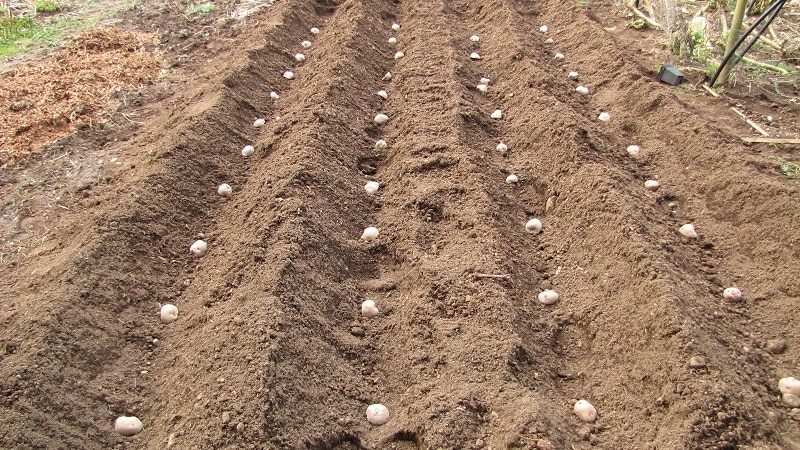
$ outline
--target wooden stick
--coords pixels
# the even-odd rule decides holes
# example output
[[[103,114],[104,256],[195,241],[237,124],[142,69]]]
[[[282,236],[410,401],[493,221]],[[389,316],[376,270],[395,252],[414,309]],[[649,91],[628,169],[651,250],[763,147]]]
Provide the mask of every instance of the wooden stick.
[[[719,94],[714,90],[712,88],[705,84],[703,84],[702,87],[709,93],[714,97],[719,97]]]
[[[768,133],[762,128],[757,124],[749,119],[740,111],[736,108],[735,107],[731,107],[732,110],[745,120],[745,122],[755,129],[757,131],[764,136],[768,136]]]
[[[785,144],[800,144],[800,138],[779,138],[757,137],[740,137],[744,142],[753,143],[762,143]]]
[[[495,279],[503,279],[510,280],[510,275],[504,274],[495,274],[477,273],[473,273],[472,276],[475,279],[482,279],[486,278]]]

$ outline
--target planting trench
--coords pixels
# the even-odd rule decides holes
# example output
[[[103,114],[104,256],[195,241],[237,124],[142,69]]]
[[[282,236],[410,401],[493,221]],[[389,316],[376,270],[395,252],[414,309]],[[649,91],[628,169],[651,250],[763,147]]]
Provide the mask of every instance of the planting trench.
[[[748,150],[681,106],[613,41],[585,7],[553,1],[308,2],[286,0],[269,9],[259,27],[238,38],[248,50],[228,56],[159,113],[124,148],[138,152],[136,167],[103,191],[97,204],[77,198],[54,244],[5,272],[0,287],[3,298],[1,337],[6,346],[1,368],[3,448],[456,448],[790,448],[800,445],[800,433],[776,394],[777,378],[798,373],[797,322],[799,228],[798,188],[757,165]],[[114,417],[137,414],[145,431],[125,439],[110,431]],[[595,424],[583,424],[571,413],[575,399],[591,400],[600,413]],[[363,413],[370,403],[385,403],[393,417],[385,426],[369,426]],[[160,302],[179,306],[179,320],[165,327],[156,321]],[[746,292],[743,304],[724,304],[721,291],[735,284]],[[205,258],[191,259],[188,246],[200,236],[210,244]],[[374,298],[382,314],[370,319],[360,317],[359,304]],[[535,297],[547,287],[560,293],[559,303],[545,307]],[[678,226],[692,221],[702,236],[694,241],[678,235]],[[545,224],[541,235],[527,234],[523,224],[534,216]],[[366,225],[381,229],[376,242],[358,239]],[[230,183],[235,194],[227,201],[214,192],[220,182]],[[377,195],[368,195],[362,187],[368,179],[382,183]],[[663,186],[657,193],[644,189],[644,180],[657,177]],[[785,352],[770,353],[767,341],[786,340]],[[486,95],[474,89],[481,76],[492,79]],[[379,111],[391,118],[383,127],[372,122]],[[706,367],[688,367],[692,356],[703,356]],[[635,159],[624,150],[632,143],[643,148]],[[248,159],[238,151],[250,143],[257,149]],[[595,119],[602,110],[612,114],[609,124]],[[510,148],[505,157],[494,148],[501,140]],[[590,87],[588,97],[574,91],[578,83]],[[504,183],[510,172],[519,175],[519,184]],[[383,151],[373,149],[378,138],[390,143]],[[262,129],[251,126],[257,116],[267,120]],[[302,51],[308,59],[299,65],[292,55]],[[504,119],[489,118],[500,107]],[[388,101],[374,94],[386,89]]]

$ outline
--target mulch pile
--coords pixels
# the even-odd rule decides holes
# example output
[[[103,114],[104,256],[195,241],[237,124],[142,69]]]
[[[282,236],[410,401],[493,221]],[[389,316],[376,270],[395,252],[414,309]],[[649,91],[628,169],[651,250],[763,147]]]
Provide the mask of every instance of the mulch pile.
[[[89,31],[81,35],[43,61],[18,67],[0,75],[0,169],[22,160],[56,140],[80,128],[90,128],[102,123],[105,109],[112,98],[122,90],[151,82],[157,77],[162,66],[155,48],[159,38],[154,34],[136,33],[111,27]]]

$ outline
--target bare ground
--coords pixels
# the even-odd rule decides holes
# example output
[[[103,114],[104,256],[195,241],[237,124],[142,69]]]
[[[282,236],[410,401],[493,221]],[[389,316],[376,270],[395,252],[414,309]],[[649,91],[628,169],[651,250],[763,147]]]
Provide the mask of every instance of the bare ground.
[[[175,43],[188,36],[164,34],[162,43],[176,57],[173,75],[129,94],[132,101],[114,127],[76,134],[21,166],[0,173],[5,204],[3,265],[0,269],[0,446],[7,448],[337,448],[458,449],[463,448],[800,449],[799,413],[780,403],[777,379],[799,374],[800,186],[780,173],[759,148],[741,143],[734,119],[709,117],[713,102],[656,82],[650,69],[632,57],[624,35],[607,31],[615,9],[610,3],[530,2],[516,0],[395,2],[361,0],[303,2],[286,0],[240,22],[225,22],[211,35],[193,34],[195,51],[181,59]],[[115,417],[136,414],[145,423],[142,433],[125,439],[111,431]],[[383,426],[369,426],[363,413],[370,403],[387,404],[393,418]],[[576,399],[589,399],[599,411],[598,421],[584,425],[571,412]],[[162,326],[157,313],[164,302],[181,308],[178,321]],[[359,304],[373,298],[382,312],[372,320],[360,317]],[[191,258],[187,248],[200,236],[210,244],[205,258]],[[745,301],[727,304],[720,293],[729,286],[741,287]],[[549,307],[536,301],[541,289],[556,289],[561,301]],[[174,13],[145,5],[137,13],[143,22]],[[369,244],[358,239],[365,226],[378,226],[381,237]],[[523,224],[533,216],[544,222],[541,235],[526,234]],[[701,237],[689,240],[676,232],[683,223],[694,223]],[[305,38],[314,42],[301,65],[293,58]],[[376,196],[363,192],[367,179],[382,183]],[[234,187],[231,199],[216,195],[218,183]],[[488,94],[474,88],[484,75],[492,79]],[[651,177],[662,182],[656,193],[643,188]],[[378,111],[391,117],[387,126],[373,124]],[[637,158],[625,152],[630,143],[642,146]],[[249,143],[257,150],[249,159],[239,153]],[[608,124],[595,120],[601,110],[612,114]],[[494,148],[501,140],[510,146],[505,157]],[[588,97],[575,93],[577,83],[590,87]],[[518,185],[503,182],[510,172],[520,176]],[[376,152],[375,140],[385,139],[390,147]],[[505,113],[501,121],[488,117],[498,107]],[[255,117],[267,119],[262,129],[251,126]],[[386,102],[374,93],[382,88],[390,94]]]

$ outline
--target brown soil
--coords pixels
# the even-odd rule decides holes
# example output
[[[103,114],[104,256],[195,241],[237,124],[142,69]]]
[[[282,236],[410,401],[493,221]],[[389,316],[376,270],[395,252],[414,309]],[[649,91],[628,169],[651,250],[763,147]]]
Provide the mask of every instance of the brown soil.
[[[161,34],[174,74],[128,94],[127,119],[64,139],[21,166],[0,172],[3,203],[0,294],[0,447],[17,449],[416,448],[800,449],[800,413],[781,404],[776,380],[800,374],[800,207],[800,186],[779,172],[758,146],[743,145],[728,108],[657,82],[649,68],[630,58],[624,39],[607,31],[614,7],[609,3],[471,1],[284,0],[258,14],[233,22],[219,7],[213,33],[203,35],[203,21],[184,23],[188,32]],[[147,1],[127,19],[154,28],[176,24],[183,8],[161,9]],[[119,415],[138,415],[145,429],[133,438],[115,435],[112,422]],[[369,426],[364,413],[370,403],[385,403],[393,416],[385,426]],[[576,399],[587,399],[598,408],[599,420],[585,425],[571,411]],[[178,321],[162,326],[157,313],[164,302],[181,308]],[[740,286],[746,298],[740,303],[724,303],[721,293],[728,286]],[[207,256],[192,259],[187,248],[200,236],[210,244]],[[559,303],[545,307],[536,296],[547,287],[560,292]],[[362,319],[359,304],[374,298],[382,314]],[[541,235],[526,234],[523,224],[533,216],[544,222]],[[683,223],[694,223],[701,237],[689,240],[676,232]],[[381,237],[370,243],[358,239],[365,226],[378,226]],[[224,182],[234,187],[231,199],[217,196],[216,187]],[[483,75],[493,79],[486,95],[474,88]],[[556,44],[545,44],[539,25],[548,24]],[[368,179],[382,183],[374,197],[362,189]],[[643,188],[650,177],[662,182],[657,193]],[[178,42],[188,36],[194,49],[187,57]],[[391,117],[384,127],[372,122],[379,111]],[[588,97],[574,93],[578,82],[591,88]],[[642,146],[637,158],[625,152],[630,143]],[[507,157],[494,150],[501,140],[510,146]],[[257,149],[249,159],[239,153],[249,143]],[[389,149],[374,151],[375,140],[386,139]],[[518,185],[503,182],[509,172],[520,176]],[[608,124],[595,119],[602,110],[612,114]],[[709,119],[708,112],[722,109],[725,119]],[[255,117],[267,119],[262,129],[251,126]],[[300,50],[308,57],[301,65],[292,56]],[[692,357],[703,357],[706,363],[689,367]],[[577,81],[565,76],[570,69],[581,72]],[[503,120],[488,117],[502,107]],[[386,88],[388,102],[374,94]]]

